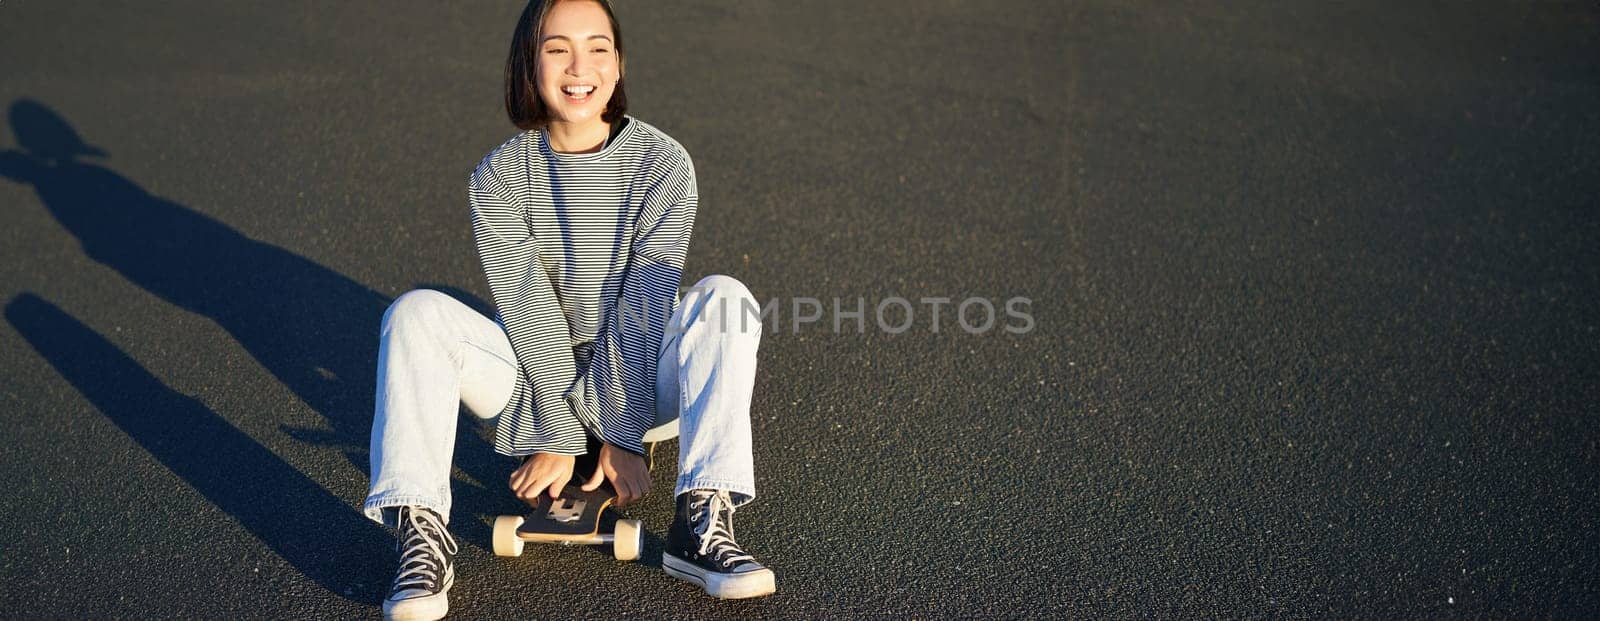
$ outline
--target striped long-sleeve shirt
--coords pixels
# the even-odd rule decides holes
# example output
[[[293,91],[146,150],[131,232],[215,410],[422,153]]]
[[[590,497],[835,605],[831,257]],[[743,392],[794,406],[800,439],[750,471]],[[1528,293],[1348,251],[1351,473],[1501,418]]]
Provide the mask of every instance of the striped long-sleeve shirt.
[[[657,351],[675,305],[698,199],[693,163],[681,145],[658,129],[629,116],[619,134],[601,152],[567,155],[553,151],[543,130],[519,133],[486,156],[469,179],[469,194],[475,243],[502,322],[520,367],[512,397],[499,417],[495,450],[508,456],[540,452],[575,455],[585,452],[585,431],[622,449],[642,453],[641,435],[654,423]]]

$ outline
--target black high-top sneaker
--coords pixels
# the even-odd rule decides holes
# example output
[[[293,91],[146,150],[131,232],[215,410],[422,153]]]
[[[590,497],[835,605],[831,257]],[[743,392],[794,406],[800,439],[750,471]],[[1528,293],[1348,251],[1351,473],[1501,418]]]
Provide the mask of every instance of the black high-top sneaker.
[[[443,618],[448,612],[447,593],[454,581],[453,557],[458,551],[457,544],[447,530],[443,521],[434,511],[425,508],[408,506],[399,508],[399,525],[397,546],[400,556],[399,568],[389,595],[382,606],[385,619],[396,621],[432,621]]]
[[[662,567],[668,574],[702,586],[707,593],[715,597],[731,599],[763,596],[775,592],[775,574],[741,549],[734,539],[732,523],[733,505],[727,490],[692,490],[677,496],[675,517],[669,531]]]

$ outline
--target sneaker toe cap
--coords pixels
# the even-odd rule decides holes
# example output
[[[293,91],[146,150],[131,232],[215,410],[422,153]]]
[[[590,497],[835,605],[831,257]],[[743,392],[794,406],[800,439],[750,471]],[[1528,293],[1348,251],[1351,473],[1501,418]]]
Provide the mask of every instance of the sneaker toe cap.
[[[742,561],[735,564],[728,569],[728,573],[738,574],[762,571],[766,569],[763,565],[754,561]]]

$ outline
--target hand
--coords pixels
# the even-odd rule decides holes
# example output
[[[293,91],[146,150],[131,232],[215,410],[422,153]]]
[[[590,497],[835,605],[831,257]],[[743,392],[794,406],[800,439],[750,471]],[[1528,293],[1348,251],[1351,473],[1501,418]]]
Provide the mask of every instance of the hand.
[[[572,456],[543,453],[535,453],[532,457],[524,462],[510,477],[510,489],[520,498],[530,503],[535,502],[539,494],[547,490],[551,498],[559,497],[561,490],[571,479],[576,458]]]
[[[599,455],[598,466],[589,481],[580,488],[585,491],[592,491],[599,488],[605,480],[610,480],[618,495],[615,504],[620,507],[643,497],[648,493],[651,481],[647,465],[642,456],[604,444]]]

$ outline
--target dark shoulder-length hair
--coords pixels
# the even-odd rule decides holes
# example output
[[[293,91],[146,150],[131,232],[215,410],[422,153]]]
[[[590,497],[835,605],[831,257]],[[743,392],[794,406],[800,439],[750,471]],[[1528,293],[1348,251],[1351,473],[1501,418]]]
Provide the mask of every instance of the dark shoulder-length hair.
[[[515,28],[505,68],[505,97],[507,113],[512,123],[523,130],[542,129],[549,123],[548,111],[536,88],[537,55],[540,51],[539,36],[545,18],[553,6],[561,0],[531,0],[523,12]],[[601,117],[606,123],[614,123],[625,114],[627,105],[623,81],[620,77]],[[613,41],[620,68],[625,59],[622,32],[608,0],[586,0],[597,2],[606,14],[613,32]]]

